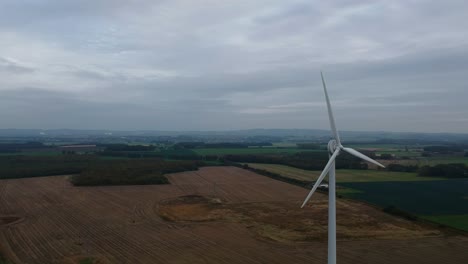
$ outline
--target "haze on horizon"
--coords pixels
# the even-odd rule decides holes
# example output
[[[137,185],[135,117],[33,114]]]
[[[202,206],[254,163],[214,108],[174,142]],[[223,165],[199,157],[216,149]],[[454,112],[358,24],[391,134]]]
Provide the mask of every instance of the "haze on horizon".
[[[59,0],[37,1],[4,0],[0,4],[0,129],[7,128],[150,130],[231,130],[255,128],[306,128],[329,129],[319,71],[324,71],[339,130],[372,130],[467,133],[468,129],[468,81],[468,34],[466,30],[468,7],[467,1],[268,1],[127,1],[121,0],[65,1]]]

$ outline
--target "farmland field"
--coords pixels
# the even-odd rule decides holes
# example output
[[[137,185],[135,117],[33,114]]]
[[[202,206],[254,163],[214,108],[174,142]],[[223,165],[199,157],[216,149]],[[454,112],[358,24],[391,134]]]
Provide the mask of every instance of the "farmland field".
[[[338,189],[338,194],[350,198],[365,201],[377,205],[381,207],[394,206],[434,222],[449,226],[463,230],[468,231],[468,203],[466,202],[468,195],[468,179],[448,179],[432,177],[421,177],[414,173],[380,171],[372,170],[337,170],[337,182],[340,187],[347,187]],[[249,167],[266,170],[290,178],[306,181],[315,181],[318,177],[321,171],[310,171],[277,164],[270,164],[248,163]]]
[[[336,176],[337,178],[337,182],[373,182],[396,181],[427,181],[440,180],[443,178],[429,177],[419,177],[416,173],[396,172],[392,172],[380,170],[356,170],[342,169],[337,171]],[[248,163],[249,166],[253,168],[266,170],[287,177],[305,181],[315,181],[320,175],[321,171],[312,171],[300,169],[284,165],[274,164]]]
[[[410,157],[414,157],[421,156],[421,154],[423,146],[417,146],[394,144],[350,144],[349,146],[353,148],[366,150],[370,150],[374,151],[378,154],[392,154],[396,156],[397,157],[404,157],[402,156]],[[406,147],[408,147],[408,151],[406,151]]]
[[[0,252],[14,263],[88,263],[93,260],[99,263],[324,263],[327,257],[326,244],[327,198],[318,192],[305,210],[298,207],[308,190],[270,179],[242,169],[231,167],[206,167],[197,171],[178,173],[168,175],[171,185],[94,187],[74,187],[68,183],[66,176],[60,176],[4,180],[0,180]],[[344,200],[338,200],[338,263],[463,263],[468,257],[466,246],[468,237],[393,217],[365,204]]]
[[[468,157],[429,157],[427,158],[420,158],[418,159],[422,165],[428,165],[432,166],[440,164],[458,163],[462,163],[468,165]]]

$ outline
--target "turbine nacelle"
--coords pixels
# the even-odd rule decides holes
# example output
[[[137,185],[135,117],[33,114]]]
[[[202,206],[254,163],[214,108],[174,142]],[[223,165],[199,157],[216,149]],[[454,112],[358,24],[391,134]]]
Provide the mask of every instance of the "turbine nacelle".
[[[327,150],[328,149],[330,155],[332,155],[338,147],[339,148],[343,146],[337,144],[336,140],[332,139],[328,142]]]

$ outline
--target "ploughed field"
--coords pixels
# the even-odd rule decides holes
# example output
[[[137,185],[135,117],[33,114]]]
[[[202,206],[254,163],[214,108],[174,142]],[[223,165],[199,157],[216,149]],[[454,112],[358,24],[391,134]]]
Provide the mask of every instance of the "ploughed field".
[[[7,180],[0,180],[0,252],[13,263],[79,263],[88,257],[96,263],[326,263],[327,253],[327,196],[320,193],[314,194],[313,201],[304,210],[299,207],[308,190],[271,179],[236,167],[206,167],[196,171],[178,173],[167,175],[171,184],[164,185],[94,187],[72,187],[65,176]],[[339,263],[465,263],[468,258],[468,237],[411,222],[385,214],[379,210],[361,203],[338,199],[337,211],[338,259]]]

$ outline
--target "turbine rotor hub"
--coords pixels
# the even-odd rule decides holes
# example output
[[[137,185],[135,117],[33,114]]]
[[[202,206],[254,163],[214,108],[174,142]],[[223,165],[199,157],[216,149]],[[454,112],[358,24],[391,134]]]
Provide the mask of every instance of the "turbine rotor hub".
[[[338,147],[336,140],[333,139],[329,141],[328,144],[328,150],[331,156],[332,153],[333,154]]]

